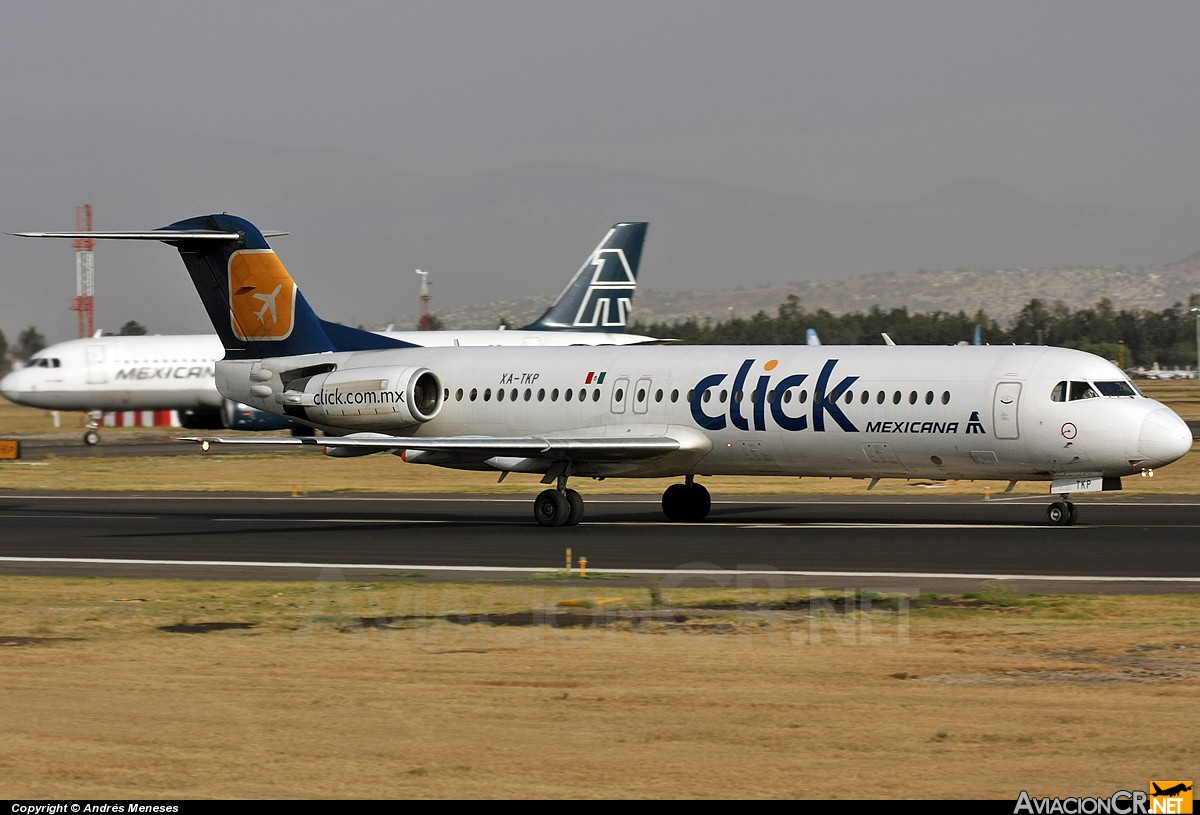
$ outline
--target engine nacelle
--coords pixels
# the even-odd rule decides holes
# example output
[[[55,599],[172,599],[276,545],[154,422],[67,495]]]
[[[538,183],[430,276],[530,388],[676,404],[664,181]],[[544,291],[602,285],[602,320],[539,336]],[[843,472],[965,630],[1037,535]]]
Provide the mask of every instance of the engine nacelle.
[[[264,431],[290,429],[301,427],[287,418],[274,415],[232,400],[224,399],[221,409],[221,419],[224,427],[229,429],[245,431]]]
[[[424,423],[435,417],[443,405],[443,392],[441,382],[433,372],[427,368],[390,367],[344,369],[314,376],[305,381],[301,390],[288,389],[283,395],[283,404],[288,413],[294,415],[298,407],[311,422],[337,427],[370,430],[386,430]]]

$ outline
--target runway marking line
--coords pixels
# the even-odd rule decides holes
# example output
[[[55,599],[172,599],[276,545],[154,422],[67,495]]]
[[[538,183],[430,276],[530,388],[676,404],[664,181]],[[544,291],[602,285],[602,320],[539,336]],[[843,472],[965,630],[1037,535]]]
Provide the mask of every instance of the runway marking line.
[[[737,575],[845,578],[1012,580],[1076,582],[1200,583],[1200,577],[1158,577],[961,573],[904,572],[870,572],[739,569],[630,569],[613,569],[613,574],[646,575]],[[33,558],[0,556],[0,562],[23,563],[94,564],[116,565],[315,569],[465,572],[507,572],[529,574],[544,574],[556,571],[555,567],[459,566],[443,566],[424,564],[319,563],[305,562],[215,561],[84,558]]]

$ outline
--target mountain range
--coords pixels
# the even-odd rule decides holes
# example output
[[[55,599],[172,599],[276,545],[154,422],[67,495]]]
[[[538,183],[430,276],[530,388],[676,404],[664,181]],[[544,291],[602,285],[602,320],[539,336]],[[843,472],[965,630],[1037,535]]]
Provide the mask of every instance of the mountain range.
[[[434,311],[448,327],[492,327],[501,315],[518,324],[544,307],[612,223],[631,219],[650,222],[634,316],[643,322],[773,311],[793,291],[807,308],[840,311],[904,305],[914,310],[985,310],[1000,319],[1034,296],[1086,304],[1107,296],[1118,306],[1164,307],[1194,291],[1195,253],[1200,247],[1200,205],[1160,209],[1054,205],[993,181],[967,178],[905,205],[862,207],[736,187],[606,168],[537,162],[492,172],[458,176],[413,173],[384,156],[279,147],[143,125],[98,109],[3,121],[7,161],[0,165],[0,232],[72,229],[77,205],[92,204],[96,230],[153,228],[200,214],[226,211],[291,234],[272,243],[322,317],[355,325],[414,324],[419,315],[417,268],[429,272]],[[177,256],[165,247],[110,242],[96,245],[96,327],[112,330],[134,319],[156,334],[211,330]],[[76,335],[75,317],[67,308],[75,292],[75,262],[70,244],[4,237],[0,239],[0,327],[10,336],[33,323],[53,342]]]

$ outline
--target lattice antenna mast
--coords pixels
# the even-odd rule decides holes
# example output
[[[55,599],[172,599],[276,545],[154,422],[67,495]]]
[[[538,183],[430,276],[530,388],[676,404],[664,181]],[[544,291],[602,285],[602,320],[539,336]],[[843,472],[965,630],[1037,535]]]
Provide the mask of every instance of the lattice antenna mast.
[[[76,254],[77,291],[70,308],[78,312],[78,327],[79,337],[91,337],[94,331],[94,238],[75,238],[74,243]],[[89,204],[76,208],[76,232],[93,232],[92,208]]]
[[[428,272],[417,269],[416,274],[421,277],[420,296],[420,315],[418,325],[418,330],[430,330],[431,326],[431,317],[429,309],[430,298],[431,300]]]

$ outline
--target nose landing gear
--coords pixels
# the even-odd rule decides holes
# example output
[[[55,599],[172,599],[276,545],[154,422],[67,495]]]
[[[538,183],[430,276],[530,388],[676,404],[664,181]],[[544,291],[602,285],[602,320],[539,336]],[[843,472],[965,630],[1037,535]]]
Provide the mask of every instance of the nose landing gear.
[[[1061,495],[1062,500],[1052,503],[1047,509],[1047,519],[1051,525],[1062,526],[1069,526],[1074,524],[1076,520],[1076,508],[1074,504],[1067,499],[1068,495]]]
[[[96,446],[100,441],[100,435],[99,430],[100,424],[103,414],[99,411],[91,411],[87,413],[88,420],[85,432],[82,438],[84,444],[90,446]]]

